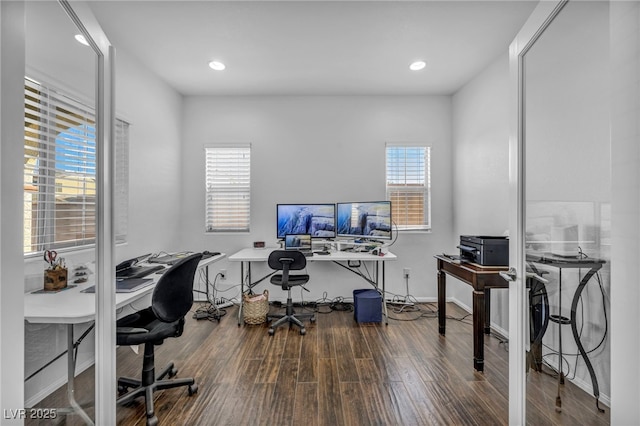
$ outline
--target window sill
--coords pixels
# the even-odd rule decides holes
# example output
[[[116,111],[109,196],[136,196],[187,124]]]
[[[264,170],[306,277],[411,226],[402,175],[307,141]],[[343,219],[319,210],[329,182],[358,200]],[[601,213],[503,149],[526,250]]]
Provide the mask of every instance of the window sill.
[[[432,233],[432,229],[431,228],[429,229],[413,229],[403,230],[399,230],[396,232],[403,234],[428,234]]]
[[[248,231],[207,231],[203,234],[206,236],[211,236],[230,235],[248,235],[252,232]]]

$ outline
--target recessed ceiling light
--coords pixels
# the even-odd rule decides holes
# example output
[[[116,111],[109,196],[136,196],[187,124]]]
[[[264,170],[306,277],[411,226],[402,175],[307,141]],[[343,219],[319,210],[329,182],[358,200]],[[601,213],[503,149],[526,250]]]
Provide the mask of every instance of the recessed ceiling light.
[[[411,69],[409,70],[415,71],[422,70],[424,67],[425,69],[426,63],[423,61],[418,61],[411,63],[409,67]]]
[[[80,43],[86,46],[89,46],[89,44],[84,36],[85,35],[80,34],[76,34],[78,35],[75,35],[75,39]]]
[[[220,71],[224,70],[227,67],[222,62],[216,61],[213,61],[209,62],[209,67],[213,69],[213,70]]]

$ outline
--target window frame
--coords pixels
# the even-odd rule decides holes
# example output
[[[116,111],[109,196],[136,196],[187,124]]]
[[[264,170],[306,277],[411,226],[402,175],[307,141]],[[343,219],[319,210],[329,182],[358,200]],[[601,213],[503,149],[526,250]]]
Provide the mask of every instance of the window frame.
[[[392,201],[392,215],[396,229],[400,232],[430,232],[432,229],[431,214],[431,200],[432,196],[431,191],[431,163],[432,147],[425,143],[386,142],[385,147],[385,189],[386,199]],[[423,178],[422,183],[417,186],[413,187],[407,183],[406,174],[407,165],[406,157],[404,162],[405,176],[404,183],[400,184],[390,184],[390,167],[389,150],[394,148],[397,149],[424,149]],[[396,199],[394,203],[392,192],[403,192],[406,194],[415,193],[422,194],[423,200],[421,207],[421,223],[400,223],[400,217],[410,215],[406,208],[404,215],[400,215],[398,212],[401,207]],[[420,174],[420,170],[416,173]]]
[[[204,146],[205,156],[205,177],[204,181],[205,187],[205,234],[236,233],[249,233],[251,228],[251,165],[252,147],[251,143],[221,143]],[[214,156],[224,153],[234,156],[236,169],[232,167],[232,159],[223,163],[215,163]],[[214,182],[215,177],[221,177],[211,168],[219,165],[226,168],[222,172],[222,181]],[[223,211],[215,211],[219,206],[213,198],[225,198],[230,201],[221,205]],[[236,184],[224,181],[230,176],[236,180]]]
[[[96,164],[95,107],[70,90],[63,89],[42,79],[24,76],[24,117],[25,121],[24,146],[24,203],[23,224],[24,230],[23,254],[25,259],[41,256],[44,249],[54,249],[60,252],[71,252],[92,249],[96,243],[96,219],[95,208],[97,200],[96,173]],[[67,148],[69,152],[80,145],[85,151],[85,163],[70,168],[93,167],[93,173],[85,173],[81,179],[93,180],[93,189],[83,189],[77,193],[84,199],[79,205],[93,207],[93,214],[83,212],[76,223],[95,227],[94,231],[86,234],[81,238],[59,240],[55,230],[47,232],[46,227],[56,227],[61,219],[55,217],[57,206],[55,198],[64,184],[58,181],[64,173],[71,174],[69,170],[59,169],[55,162],[78,161],[77,155],[67,153],[58,140],[81,129],[85,125],[87,133],[93,133],[93,137],[85,137],[78,141],[71,142]],[[116,244],[127,243],[128,233],[129,161],[129,139],[130,123],[120,118],[115,118],[114,143],[115,157],[114,161],[115,205],[114,229]],[[59,127],[61,120],[58,116],[70,106],[73,110],[72,116],[80,122],[68,121],[69,127]],[[29,192],[34,198],[47,200],[52,205],[33,209],[33,200],[26,197]],[[40,155],[54,165],[39,165]],[[50,133],[44,136],[38,135],[44,129]],[[36,96],[30,100],[27,96]],[[34,221],[33,214],[38,215]],[[85,200],[93,197],[93,201]],[[78,180],[77,176],[71,180]]]

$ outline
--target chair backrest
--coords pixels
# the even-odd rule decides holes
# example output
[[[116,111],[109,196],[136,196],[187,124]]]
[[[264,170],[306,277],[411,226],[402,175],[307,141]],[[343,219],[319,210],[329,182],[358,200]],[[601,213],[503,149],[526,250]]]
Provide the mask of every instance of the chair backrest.
[[[282,270],[286,269],[291,270],[300,270],[305,268],[307,262],[304,254],[296,250],[275,250],[269,255],[268,264],[271,269],[278,270]]]
[[[197,253],[182,259],[166,270],[159,280],[154,290],[152,297],[152,309],[155,315],[161,320],[165,322],[173,322],[185,316],[189,311],[193,303],[193,283],[198,264],[202,257],[202,253]]]

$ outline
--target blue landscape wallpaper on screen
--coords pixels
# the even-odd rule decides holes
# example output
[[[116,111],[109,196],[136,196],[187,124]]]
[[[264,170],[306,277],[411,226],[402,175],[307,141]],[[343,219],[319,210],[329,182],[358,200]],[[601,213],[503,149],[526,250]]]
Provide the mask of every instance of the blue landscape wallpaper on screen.
[[[343,203],[338,203],[337,208],[337,232],[338,236],[360,236],[375,239],[391,239],[391,228],[392,224],[391,215],[391,205],[389,201],[383,201],[379,202]]]
[[[277,204],[277,238],[283,238],[287,234],[311,234],[312,237],[319,238],[335,238],[335,204]]]

